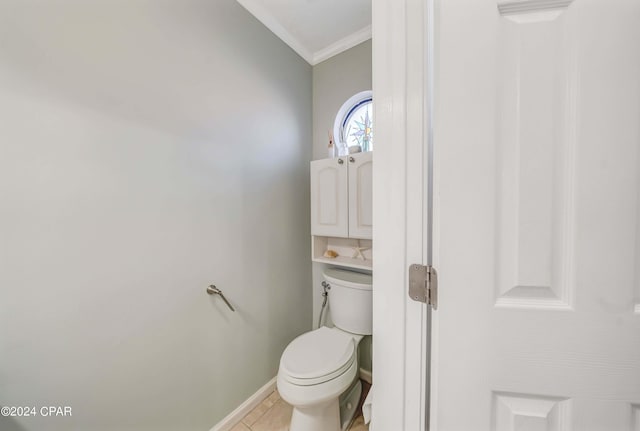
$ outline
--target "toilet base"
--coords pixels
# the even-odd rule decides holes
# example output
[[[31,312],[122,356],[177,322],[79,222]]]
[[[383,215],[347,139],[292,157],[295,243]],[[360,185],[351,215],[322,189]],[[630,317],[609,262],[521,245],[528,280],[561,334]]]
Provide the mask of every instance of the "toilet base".
[[[357,409],[362,392],[362,384],[360,380],[356,379],[350,388],[339,397],[339,405],[341,428],[344,431],[348,428],[354,417]]]
[[[294,407],[291,420],[289,431],[341,431],[339,404],[338,397],[326,403],[319,405],[315,405],[310,408],[302,408]]]

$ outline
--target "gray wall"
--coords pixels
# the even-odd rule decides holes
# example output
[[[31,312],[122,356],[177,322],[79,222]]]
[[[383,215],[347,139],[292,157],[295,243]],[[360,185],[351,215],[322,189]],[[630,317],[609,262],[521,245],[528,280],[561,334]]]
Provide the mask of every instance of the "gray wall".
[[[338,111],[347,99],[359,92],[372,89],[372,44],[369,40],[323,62],[313,67],[313,160],[327,158],[327,148],[328,142],[327,131],[333,129],[334,122]],[[313,323],[316,328],[322,302],[322,274],[327,265],[319,263],[313,263]],[[366,338],[361,344],[361,367],[371,371],[370,339]],[[330,318],[326,321],[331,324]]]
[[[309,208],[308,162],[311,158],[311,125],[312,69],[233,0],[0,0],[0,405],[41,406],[55,405],[72,406],[72,418],[0,418],[0,430],[112,430],[207,430],[275,375],[282,350],[293,338],[311,328]],[[232,314],[219,299],[204,294],[209,283],[218,284],[238,310]]]
[[[313,160],[327,158],[327,148],[328,142],[327,131],[333,129],[337,112],[347,99],[359,92],[372,89],[372,41],[368,40],[313,67]]]

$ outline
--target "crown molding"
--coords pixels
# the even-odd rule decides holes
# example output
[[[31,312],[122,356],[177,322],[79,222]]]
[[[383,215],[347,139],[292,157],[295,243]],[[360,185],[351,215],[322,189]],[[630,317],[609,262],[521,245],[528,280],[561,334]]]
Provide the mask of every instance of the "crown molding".
[[[372,38],[372,28],[370,24],[364,28],[330,45],[323,49],[317,51],[313,54],[312,65],[315,65],[347,50]]]
[[[308,50],[304,45],[278,22],[269,11],[253,0],[236,0],[240,4],[263,24],[311,65],[313,65],[313,53]]]
[[[238,0],[236,1],[306,61],[313,66],[329,58],[347,50],[373,37],[371,25],[361,29],[346,37],[326,47],[314,52],[310,50],[294,36],[265,8],[258,2],[254,0]]]

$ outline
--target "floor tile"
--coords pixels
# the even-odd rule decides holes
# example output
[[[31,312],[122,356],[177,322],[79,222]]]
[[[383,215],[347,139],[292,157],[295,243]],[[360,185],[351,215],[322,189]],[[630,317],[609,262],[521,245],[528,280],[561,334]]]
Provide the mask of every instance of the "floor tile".
[[[243,418],[241,422],[234,427],[231,431],[288,431],[292,412],[292,407],[282,400],[277,390],[275,390],[252,411]],[[361,405],[370,387],[371,386],[363,382],[363,391],[357,412],[357,416],[347,431],[368,431],[368,425],[364,424],[364,420],[361,413]]]
[[[364,423],[364,419],[362,415],[359,415],[354,421],[348,430],[349,431],[368,431],[368,425]]]
[[[279,400],[281,399],[277,390],[273,392],[263,401],[263,405],[264,404],[270,408]]]
[[[276,389],[275,391],[271,393],[267,399],[269,401],[273,404],[279,400],[281,399],[281,398],[278,391]]]
[[[250,427],[257,421],[270,409],[273,404],[268,403],[264,400],[242,419],[242,423]]]
[[[288,431],[292,412],[292,407],[282,400],[277,400],[274,405],[251,426],[251,431]]]

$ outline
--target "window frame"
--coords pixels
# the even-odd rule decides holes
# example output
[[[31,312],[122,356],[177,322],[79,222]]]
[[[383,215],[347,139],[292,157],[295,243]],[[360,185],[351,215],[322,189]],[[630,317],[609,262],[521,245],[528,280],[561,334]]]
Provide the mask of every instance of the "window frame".
[[[344,136],[344,130],[346,125],[355,111],[363,105],[369,103],[373,103],[373,92],[370,90],[366,90],[355,94],[345,101],[338,111],[334,123],[334,137],[336,145],[340,148],[348,149],[349,145],[347,141],[349,138]]]

